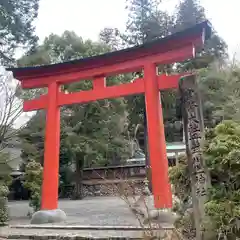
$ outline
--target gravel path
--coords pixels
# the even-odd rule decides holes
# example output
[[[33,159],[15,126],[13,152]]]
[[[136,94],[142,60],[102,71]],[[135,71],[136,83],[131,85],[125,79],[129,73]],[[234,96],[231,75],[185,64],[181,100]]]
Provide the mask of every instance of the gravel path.
[[[65,225],[72,226],[87,225],[96,226],[139,226],[138,221],[125,202],[121,199],[117,197],[95,197],[78,201],[68,200],[59,200],[59,208],[63,210],[67,215],[67,221]],[[63,229],[28,229],[4,227],[6,228],[0,228],[0,237],[9,237],[12,239],[50,239],[48,238],[57,239],[80,239],[84,238],[95,239],[99,238],[104,239],[115,239],[120,236],[123,239],[133,238],[131,239],[141,238],[143,233],[142,231],[135,231],[129,230],[125,231],[115,230],[85,230]],[[9,202],[10,221],[10,225],[22,225],[29,224],[31,220],[27,216],[29,209],[27,201],[21,201],[17,202]],[[161,230],[161,236],[165,231]]]
[[[67,225],[138,225],[138,222],[133,213],[129,209],[126,203],[121,199],[117,197],[95,197],[93,198],[74,201],[72,200],[59,200],[59,208],[63,210],[67,215]],[[28,202],[23,201],[19,202],[9,202],[10,220],[10,225],[21,224],[27,224],[31,221],[27,216],[28,210],[29,212]]]

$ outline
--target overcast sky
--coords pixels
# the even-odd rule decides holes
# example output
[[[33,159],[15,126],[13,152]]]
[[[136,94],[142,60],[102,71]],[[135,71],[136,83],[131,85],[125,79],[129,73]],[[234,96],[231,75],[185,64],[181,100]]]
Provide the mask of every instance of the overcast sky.
[[[127,17],[127,12],[125,9],[125,0],[40,0],[39,16],[36,22],[36,27],[37,34],[40,38],[41,41],[51,33],[61,34],[65,30],[72,30],[85,39],[89,38],[97,41],[100,30],[106,27],[115,27],[124,30]],[[221,37],[223,37],[229,46],[229,50],[231,54],[237,51],[240,53],[240,32],[238,27],[240,22],[240,16],[239,12],[240,6],[240,0],[200,0],[201,4],[205,7],[208,19],[209,19]],[[172,11],[178,0],[161,0],[165,3],[163,7],[171,11]]]

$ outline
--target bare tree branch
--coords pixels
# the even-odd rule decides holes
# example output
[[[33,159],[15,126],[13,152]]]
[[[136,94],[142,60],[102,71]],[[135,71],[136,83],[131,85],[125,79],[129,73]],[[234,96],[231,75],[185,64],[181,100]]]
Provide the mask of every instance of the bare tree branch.
[[[22,113],[22,99],[18,95],[19,86],[13,76],[11,72],[7,71],[2,67],[0,65],[0,150],[2,150],[7,143],[8,140],[13,137],[18,133],[18,129],[14,129],[14,125],[18,120]]]

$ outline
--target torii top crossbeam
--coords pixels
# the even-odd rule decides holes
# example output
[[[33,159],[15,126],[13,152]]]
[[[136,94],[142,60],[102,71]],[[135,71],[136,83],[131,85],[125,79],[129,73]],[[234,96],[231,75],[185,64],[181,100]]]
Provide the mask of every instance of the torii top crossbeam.
[[[59,148],[60,114],[59,107],[63,105],[78,103],[83,103],[108,98],[113,98],[136,94],[145,94],[146,112],[147,118],[149,150],[152,174],[152,181],[155,204],[156,208],[171,207],[172,203],[170,185],[168,179],[168,170],[162,113],[159,90],[178,87],[178,80],[183,74],[169,76],[156,74],[156,64],[168,64],[185,60],[194,57],[195,53],[195,48],[203,46],[205,40],[209,38],[211,34],[211,28],[207,20],[181,32],[139,46],[97,56],[44,66],[7,69],[13,72],[15,78],[21,82],[22,88],[26,89],[48,87],[48,93],[37,99],[25,101],[24,106],[24,111],[30,111],[40,109],[47,109],[47,115],[45,145],[43,182],[42,191],[42,209],[51,210],[57,208],[58,188]],[[128,72],[143,71],[145,77],[137,79],[133,82],[116,86],[106,86],[105,81],[105,77]],[[88,91],[84,91],[68,94],[61,92],[60,85],[75,82],[86,79],[93,80],[93,89]]]
[[[14,72],[14,76],[23,83],[23,88],[39,88],[48,86],[49,82],[57,80],[61,84],[77,81],[95,76],[102,76],[111,75],[116,73],[120,73],[138,71],[142,69],[144,64],[141,60],[148,61],[158,64],[165,64],[185,60],[187,58],[191,58],[194,53],[192,47],[202,46],[205,40],[209,38],[211,33],[211,29],[208,21],[205,21],[181,32],[178,32],[169,36],[134,47],[122,50],[91,57],[60,63],[48,65],[28,67],[8,69]],[[176,51],[181,49],[177,55]]]

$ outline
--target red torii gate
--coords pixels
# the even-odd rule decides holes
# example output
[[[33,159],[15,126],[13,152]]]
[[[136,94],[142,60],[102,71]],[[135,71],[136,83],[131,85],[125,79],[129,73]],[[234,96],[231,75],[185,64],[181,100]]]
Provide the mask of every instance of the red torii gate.
[[[114,98],[138,94],[145,94],[146,111],[148,131],[149,152],[152,174],[152,180],[154,199],[156,208],[170,208],[172,205],[172,198],[170,186],[168,178],[168,163],[166,153],[166,148],[161,104],[159,90],[177,88],[179,79],[184,75],[182,74],[168,76],[164,75],[157,75],[156,70],[156,64],[168,64],[185,60],[191,58],[195,55],[195,48],[203,46],[205,40],[209,38],[211,34],[211,29],[207,21],[186,30],[152,42],[135,47],[92,57],[62,63],[43,66],[9,69],[21,83],[22,88],[26,89],[48,87],[48,93],[36,99],[30,100],[24,102],[24,111],[30,111],[42,109],[47,109],[44,162],[41,210],[53,210],[58,208],[58,185],[59,163],[60,121],[60,107],[64,105],[79,103],[85,103],[107,98]],[[105,79],[107,76],[129,72],[143,71],[145,77],[137,79],[132,83],[128,83],[116,86],[106,86]],[[88,91],[84,91],[68,94],[60,91],[60,85],[79,81],[84,79],[89,79],[93,81],[93,89]]]

